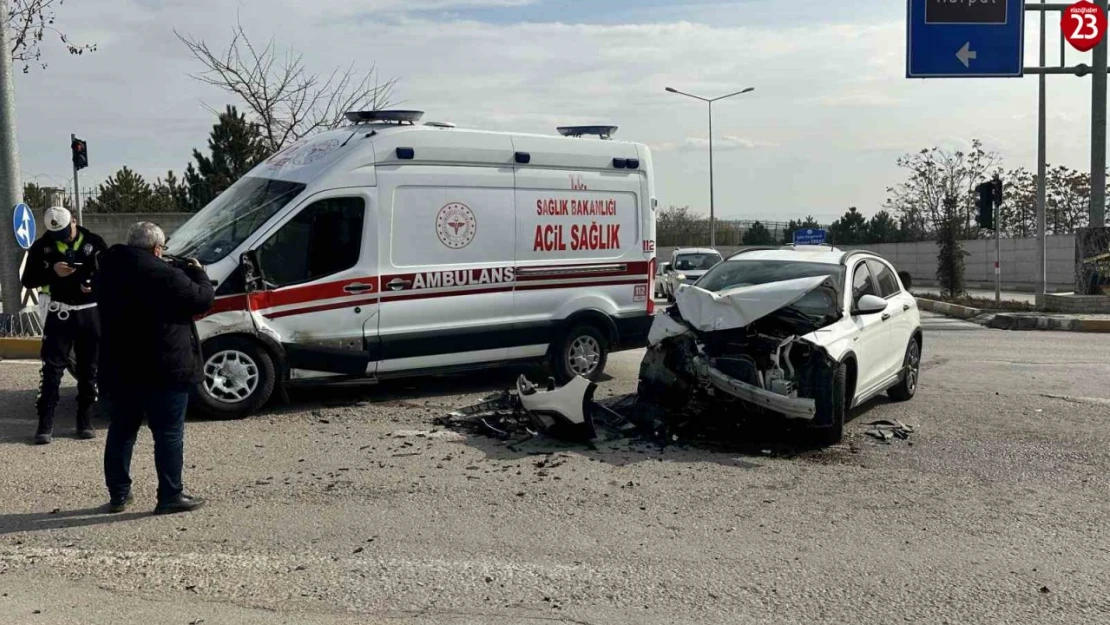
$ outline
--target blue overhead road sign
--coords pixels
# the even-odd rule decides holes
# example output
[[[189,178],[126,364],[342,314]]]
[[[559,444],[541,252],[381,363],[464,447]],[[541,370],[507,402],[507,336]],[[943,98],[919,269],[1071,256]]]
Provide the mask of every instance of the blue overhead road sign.
[[[15,208],[13,214],[13,230],[17,242],[23,250],[29,249],[34,242],[36,237],[36,222],[32,211],[25,203],[20,203]]]
[[[1021,77],[1023,73],[1024,31],[1024,0],[908,0],[907,78],[986,77]]]
[[[794,245],[821,245],[825,244],[827,232],[823,229],[800,229],[794,231]]]

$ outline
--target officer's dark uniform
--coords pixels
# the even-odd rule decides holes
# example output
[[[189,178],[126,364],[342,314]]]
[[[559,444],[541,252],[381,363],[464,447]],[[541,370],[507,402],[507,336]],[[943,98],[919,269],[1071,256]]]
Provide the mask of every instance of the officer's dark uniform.
[[[26,288],[48,287],[51,299],[50,310],[45,321],[41,355],[42,360],[41,383],[37,406],[39,420],[36,443],[49,443],[52,437],[54,414],[59,398],[59,386],[67,365],[71,349],[75,352],[78,383],[77,432],[82,439],[94,437],[90,413],[97,399],[97,368],[100,328],[98,310],[95,306],[95,293],[87,293],[81,288],[91,289],[92,277],[96,270],[97,255],[108,248],[103,238],[78,225],[76,237],[68,242],[61,240],[56,232],[49,232],[31,246],[21,281]],[[54,268],[61,261],[77,268],[74,273],[64,278],[57,274]],[[60,233],[67,236],[71,230],[67,225]]]

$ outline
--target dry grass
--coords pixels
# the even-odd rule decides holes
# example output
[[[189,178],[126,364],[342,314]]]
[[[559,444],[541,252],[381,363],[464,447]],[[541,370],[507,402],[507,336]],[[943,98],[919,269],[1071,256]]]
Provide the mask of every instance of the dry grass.
[[[915,297],[917,297],[985,310],[1013,312],[1031,312],[1036,310],[1035,306],[1029,302],[1013,300],[1004,300],[997,302],[992,298],[982,298],[966,296],[956,297],[944,297],[937,293],[915,293]]]

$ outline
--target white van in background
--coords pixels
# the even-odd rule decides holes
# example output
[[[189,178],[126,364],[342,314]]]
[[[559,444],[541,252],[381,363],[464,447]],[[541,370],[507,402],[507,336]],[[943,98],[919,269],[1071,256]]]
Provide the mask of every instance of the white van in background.
[[[197,323],[204,355],[204,380],[196,390],[198,407],[217,416],[244,416],[264,405],[278,385],[298,380],[400,377],[500,365],[514,361],[547,360],[560,380],[601,375],[610,350],[643,345],[652,319],[655,264],[655,204],[650,152],[643,145],[608,140],[615,127],[561,127],[562,137],[465,130],[443,123],[417,124],[422,114],[413,110],[349,114],[352,125],[304,139],[266,160],[173,233],[166,253],[198,258],[218,288],[216,307]]]

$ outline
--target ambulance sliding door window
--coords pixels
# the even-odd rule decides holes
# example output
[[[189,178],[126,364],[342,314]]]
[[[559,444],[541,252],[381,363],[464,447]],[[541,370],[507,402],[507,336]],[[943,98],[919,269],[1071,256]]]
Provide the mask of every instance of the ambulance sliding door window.
[[[259,264],[269,289],[317,280],[353,268],[358,262],[361,251],[365,205],[362,198],[329,198],[309,205],[283,226],[259,248]]]

